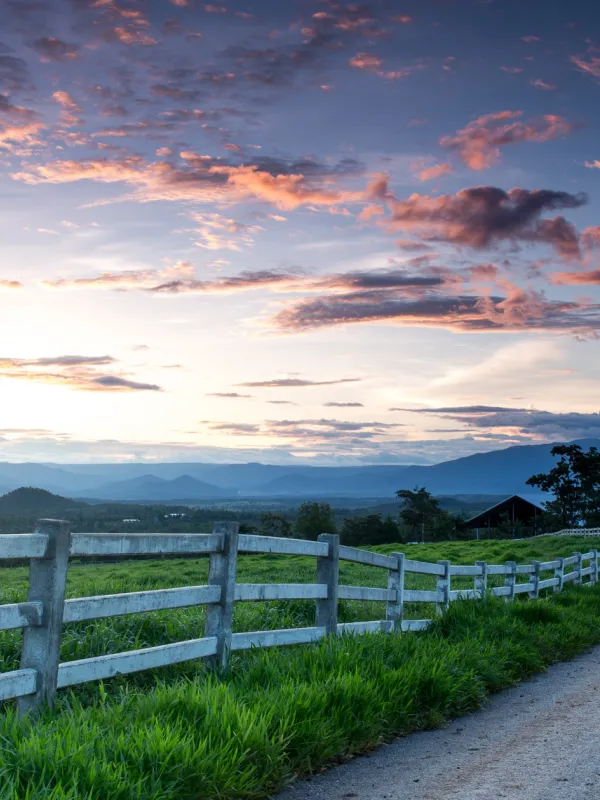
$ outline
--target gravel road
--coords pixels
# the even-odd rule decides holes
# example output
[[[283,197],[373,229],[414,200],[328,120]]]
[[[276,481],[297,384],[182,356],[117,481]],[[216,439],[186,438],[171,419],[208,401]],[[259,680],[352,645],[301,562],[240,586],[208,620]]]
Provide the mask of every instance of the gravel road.
[[[592,800],[600,797],[600,646],[570,662],[554,665],[548,672],[493,697],[485,709],[457,719],[443,729],[411,734],[308,781],[301,781],[277,795],[277,800],[482,800],[501,798],[531,800]]]

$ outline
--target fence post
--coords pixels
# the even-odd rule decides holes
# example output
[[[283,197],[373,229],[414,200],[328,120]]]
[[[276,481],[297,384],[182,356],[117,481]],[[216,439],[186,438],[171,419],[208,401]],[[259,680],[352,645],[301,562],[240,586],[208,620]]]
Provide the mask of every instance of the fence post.
[[[516,577],[516,562],[512,561],[505,562],[505,566],[509,568],[510,571],[506,574],[505,579],[505,584],[509,589],[509,593],[505,596],[505,600],[508,601],[514,600],[515,595]]]
[[[539,599],[540,566],[541,562],[537,561],[532,561],[533,572],[530,577],[530,582],[533,586],[532,590],[529,593],[529,597],[532,599]]]
[[[482,573],[480,576],[476,576],[474,582],[474,590],[479,599],[483,599],[487,592],[488,569],[488,565],[486,561],[476,561],[475,566],[481,567]]]
[[[209,604],[206,608],[205,637],[217,637],[217,653],[207,662],[218,669],[226,669],[231,645],[233,608],[235,599],[239,526],[237,522],[221,522],[214,525],[212,533],[222,535],[223,539],[223,546],[221,551],[210,554],[208,585],[218,585],[221,589],[220,602]]]
[[[582,578],[581,574],[582,568],[582,554],[579,552],[572,554],[577,557],[577,559],[574,565],[574,570],[577,574],[577,577],[572,581],[576,585],[580,585],[582,582]]]
[[[436,563],[444,568],[444,573],[437,578],[437,592],[442,595],[442,600],[438,598],[437,613],[441,613],[443,610],[448,608],[450,600],[450,585],[451,581],[450,570],[451,562],[447,560],[441,560]]]
[[[337,635],[338,605],[339,565],[339,534],[321,534],[317,537],[319,542],[328,543],[328,555],[317,558],[317,584],[327,584],[327,598],[316,600],[316,627],[325,627],[327,635]]]
[[[553,587],[555,593],[563,591],[564,583],[564,557],[560,557],[555,560],[559,560],[559,567],[555,568],[554,575],[555,578],[558,578],[558,584]]]
[[[70,542],[70,522],[58,520],[42,519],[37,523],[35,532],[44,534],[49,538],[45,557],[30,559],[28,601],[40,602],[43,608],[42,625],[33,627],[26,627],[23,632],[21,669],[35,669],[37,673],[37,686],[34,694],[18,698],[18,712],[20,716],[37,713],[45,705],[52,706],[56,695],[64,606]]]
[[[597,584],[598,582],[599,565],[598,564],[598,551],[594,549],[590,551],[592,555],[591,558],[590,564],[592,568],[592,571],[590,575],[590,584]]]
[[[401,630],[403,614],[403,603],[405,572],[405,553],[390,553],[391,557],[397,559],[397,568],[388,570],[388,590],[396,590],[396,601],[388,600],[386,607],[386,620],[393,622],[393,630]]]

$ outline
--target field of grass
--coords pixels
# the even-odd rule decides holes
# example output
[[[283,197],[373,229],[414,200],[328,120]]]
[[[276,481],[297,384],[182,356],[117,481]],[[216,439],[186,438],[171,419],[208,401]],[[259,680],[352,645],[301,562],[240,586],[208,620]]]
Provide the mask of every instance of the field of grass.
[[[204,798],[264,797],[293,778],[324,763],[371,746],[388,736],[442,723],[445,718],[480,706],[487,694],[600,641],[600,588],[570,587],[568,591],[545,600],[458,602],[425,633],[344,638],[285,650],[253,651],[234,655],[228,675],[207,674],[199,661],[88,685],[59,693],[59,709],[33,725],[18,721],[8,703],[0,720],[0,776],[3,800],[193,800]],[[202,636],[204,611],[194,608],[65,625],[61,657],[64,661]],[[72,597],[206,583],[207,559],[178,559],[70,566],[68,596]],[[446,557],[455,563],[545,560],[600,546],[600,540],[580,537],[543,538],[518,542],[494,541],[377,548],[381,553],[403,549],[410,558],[433,561]],[[235,631],[314,625],[314,603],[290,601],[274,603],[236,604]],[[315,559],[277,556],[241,556],[237,582],[314,582]],[[25,599],[28,575],[24,568],[0,569],[1,603]],[[355,585],[385,586],[386,571],[344,563],[341,581]],[[21,633],[6,632],[0,636],[0,672],[18,667]],[[383,604],[348,602],[340,603],[341,621],[383,618]],[[408,588],[433,588],[433,577],[409,576]],[[432,607],[423,604],[408,607],[408,617],[432,617]]]

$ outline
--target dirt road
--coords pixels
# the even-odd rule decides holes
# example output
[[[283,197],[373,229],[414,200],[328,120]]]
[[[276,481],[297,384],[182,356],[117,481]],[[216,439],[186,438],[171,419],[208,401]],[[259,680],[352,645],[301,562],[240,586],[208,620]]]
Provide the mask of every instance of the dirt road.
[[[547,673],[495,696],[484,710],[459,718],[444,729],[412,734],[308,781],[299,782],[278,795],[277,800],[490,800],[498,798],[533,800],[597,800],[600,796],[600,651],[599,647],[573,661],[551,667]]]

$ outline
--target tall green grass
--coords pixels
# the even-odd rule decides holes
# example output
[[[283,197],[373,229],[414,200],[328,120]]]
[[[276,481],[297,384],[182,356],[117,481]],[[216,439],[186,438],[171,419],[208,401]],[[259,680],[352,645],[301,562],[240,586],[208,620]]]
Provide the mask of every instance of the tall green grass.
[[[47,713],[34,724],[18,720],[11,710],[0,719],[0,770],[3,800],[187,800],[266,797],[301,774],[378,744],[389,736],[440,725],[445,719],[481,707],[490,691],[496,691],[600,642],[600,588],[574,587],[547,600],[506,603],[491,598],[478,603],[457,602],[423,634],[373,635],[325,640],[314,645],[283,650],[255,651],[235,656],[227,676],[199,672],[191,679],[159,680],[142,692],[125,685],[112,698],[101,692],[93,703],[83,703],[77,694],[61,694],[57,713]]]
[[[232,656],[229,672],[222,676],[206,671],[199,661],[89,684],[59,693],[58,708],[33,724],[18,720],[9,703],[0,712],[0,797],[4,800],[179,800],[265,797],[297,776],[374,745],[393,735],[441,724],[445,719],[480,706],[488,694],[600,642],[600,588],[569,587],[567,591],[536,602],[522,599],[510,604],[495,600],[457,602],[423,634],[348,636],[290,649],[257,650]],[[60,654],[63,661],[193,638],[203,635],[204,609],[192,608],[66,625]],[[68,597],[206,583],[208,559],[180,559],[70,566]],[[600,541],[575,536],[511,542],[458,542],[408,547],[388,546],[375,549],[385,553],[403,548],[410,558],[433,561],[447,557],[454,563],[545,560],[600,546]],[[252,630],[314,625],[315,602],[290,601],[236,605],[234,630]],[[315,559],[267,556],[240,556],[238,582],[315,582]],[[0,602],[15,602],[26,598],[26,569],[0,569]],[[343,563],[340,578],[346,584],[385,586],[386,570]],[[20,631],[0,634],[0,672],[19,667],[21,641]],[[385,604],[345,602],[339,608],[341,621],[383,618]],[[407,588],[434,588],[434,577],[410,575]],[[434,609],[426,604],[407,606],[408,616],[431,617]],[[470,585],[466,579],[453,579],[454,588]]]

